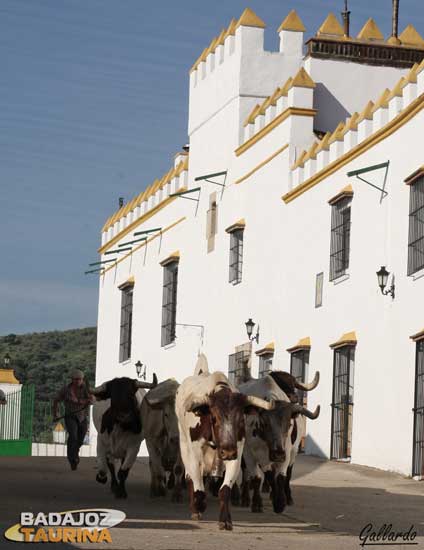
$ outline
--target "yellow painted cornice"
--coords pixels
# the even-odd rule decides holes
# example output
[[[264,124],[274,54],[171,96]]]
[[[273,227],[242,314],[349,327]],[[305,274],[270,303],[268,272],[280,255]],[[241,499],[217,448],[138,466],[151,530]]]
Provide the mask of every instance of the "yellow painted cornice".
[[[369,101],[364,109],[360,114],[357,120],[358,124],[364,120],[372,120],[373,118],[373,113],[374,103],[371,101]]]
[[[224,27],[221,32],[219,36],[218,37],[217,44],[216,46],[220,45],[224,45],[226,34],[226,30]]]
[[[199,57],[195,62],[191,68],[189,72],[190,74],[195,71],[200,63],[206,59],[206,56],[208,48],[205,48]]]
[[[283,21],[277,31],[279,33],[284,30],[288,31],[301,32],[305,32],[306,29],[302,21],[294,8],[287,16]]]
[[[297,198],[356,158],[360,156],[365,152],[391,135],[424,109],[424,94],[422,94],[394,118],[377,131],[369,136],[364,140],[349,151],[328,165],[313,176],[289,192],[282,196],[282,200],[287,204]]]
[[[289,88],[287,89],[290,89],[294,87],[315,88],[316,86],[315,82],[312,79],[305,69],[302,67],[298,72],[290,84]]]
[[[259,113],[261,108],[260,104],[256,104],[255,106],[250,113],[244,123],[244,126],[248,126],[246,125],[253,123],[256,117]]]
[[[63,425],[59,422],[58,422],[55,427],[54,430],[56,432],[63,432],[64,430],[64,429]]]
[[[280,148],[271,155],[257,165],[246,174],[235,181],[234,184],[239,184],[246,180],[247,179],[255,173],[281,153],[288,148],[288,143]]]
[[[305,349],[307,349],[306,350],[311,348],[311,341],[310,337],[306,337],[301,339],[293,346],[286,349],[287,352],[291,353]]]
[[[402,44],[419,48],[424,48],[424,41],[423,37],[419,34],[413,25],[409,24],[400,35],[399,38]]]
[[[307,155],[307,151],[305,150],[303,150],[291,167],[291,170],[295,170],[297,168],[301,166],[303,166],[304,161]]]
[[[347,120],[345,127],[342,133],[343,137],[348,131],[356,131],[358,125],[359,113],[355,112],[354,112],[351,117]]]
[[[369,18],[356,37],[360,40],[379,40],[383,41],[384,37],[373,18]]]
[[[176,199],[178,197],[168,197],[129,225],[101,247],[97,251],[102,254],[118,242],[122,238],[132,231],[141,224],[148,220],[158,212]],[[179,189],[180,192],[185,191],[188,189],[185,187]]]
[[[236,24],[236,29],[241,26],[245,26],[261,28],[265,28],[266,26],[265,22],[261,18],[257,16],[255,12],[249,8],[246,8],[243,12]]]
[[[340,122],[329,138],[328,143],[330,146],[333,142],[338,141],[342,141],[343,139],[343,130],[345,129],[346,123],[344,122]]]
[[[271,342],[267,344],[262,348],[255,352],[256,355],[259,356],[267,354],[273,354],[275,351],[275,343],[273,342]]]
[[[12,369],[0,368],[0,383],[15,384],[20,384],[19,380],[15,377],[14,370]]]
[[[244,229],[246,224],[244,218],[242,218],[235,222],[224,230],[228,233],[231,233],[239,229]]]
[[[408,83],[407,79],[403,77],[402,77],[395,86],[390,93],[388,97],[388,101],[389,101],[394,97],[402,97],[403,95],[403,89]]]
[[[388,108],[389,104],[389,98],[391,91],[387,88],[386,88],[381,95],[375,104],[373,108],[372,113],[374,113],[380,108]]]
[[[293,107],[289,107],[281,113],[266,125],[253,136],[235,150],[236,156],[239,156],[256,143],[260,140],[266,135],[290,116],[301,116],[314,117],[318,111],[314,109],[299,108]]]
[[[328,204],[333,205],[340,201],[342,199],[348,197],[352,197],[354,193],[353,190],[352,186],[350,184],[346,186],[334,196],[330,199],[328,200]]]
[[[160,238],[166,233],[182,222],[185,221],[186,217],[182,217],[168,226],[164,228],[162,228],[160,232],[156,232],[153,236],[144,241],[140,244],[135,246],[131,251],[124,255],[118,260],[113,264],[112,264],[107,268],[101,274],[103,277],[108,271],[116,269],[117,265],[124,261],[140,249],[146,246],[153,241],[158,238]]]
[[[293,81],[293,77],[289,77],[281,89],[278,97],[283,96],[287,96],[288,92],[291,87]]]
[[[417,83],[417,77],[419,69],[420,66],[419,66],[416,62],[405,77],[409,84],[410,83]]]
[[[318,36],[327,35],[344,37],[344,30],[340,23],[336,17],[333,13],[329,13],[329,14],[318,30],[317,33]]]
[[[409,185],[413,185],[416,181],[424,176],[424,166],[421,166],[410,175],[404,180],[405,184]]]
[[[133,287],[135,284],[135,280],[134,276],[131,276],[125,281],[119,285],[118,284],[118,289],[121,290],[122,290],[129,287]]]
[[[276,89],[270,97],[270,105],[271,105],[275,106],[278,98],[280,95],[281,90],[278,86]]]
[[[338,340],[332,344],[330,344],[330,348],[335,349],[342,347],[349,346],[354,346],[357,344],[357,340],[355,331],[351,331],[342,335],[339,340]]]
[[[417,74],[421,73],[424,69],[424,57],[423,59],[419,65],[418,69],[417,70]]]
[[[304,160],[306,163],[306,161],[311,159],[315,159],[316,157],[317,150],[319,146],[319,142],[317,141],[315,141],[307,152],[307,154]]]
[[[391,35],[387,40],[387,43],[392,46],[400,46],[401,44],[401,42],[399,38],[395,36]]]
[[[421,331],[409,337],[415,342],[417,342],[424,339],[424,329],[421,330]]]
[[[328,150],[329,148],[329,141],[331,137],[331,133],[329,132],[328,131],[320,141],[316,150],[316,153],[318,153],[323,150]]]
[[[224,40],[229,36],[234,35],[237,27],[237,21],[234,17],[230,22],[229,26],[226,31]]]
[[[168,256],[163,260],[160,263],[161,266],[165,266],[169,264],[180,260],[180,253],[179,249]]]

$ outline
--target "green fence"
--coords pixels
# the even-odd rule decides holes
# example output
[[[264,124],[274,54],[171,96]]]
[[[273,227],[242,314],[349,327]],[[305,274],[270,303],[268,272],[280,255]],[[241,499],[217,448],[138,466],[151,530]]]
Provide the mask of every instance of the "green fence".
[[[0,456],[31,456],[34,403],[34,385],[22,386],[19,390],[7,394],[7,405],[0,405]]]

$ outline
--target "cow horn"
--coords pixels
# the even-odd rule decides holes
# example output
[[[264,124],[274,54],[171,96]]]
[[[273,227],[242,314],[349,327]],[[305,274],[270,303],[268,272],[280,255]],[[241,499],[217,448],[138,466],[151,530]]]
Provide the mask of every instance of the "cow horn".
[[[292,408],[293,413],[298,413],[303,415],[311,419],[317,419],[320,413],[320,405],[317,405],[317,406],[314,412],[312,412],[305,407],[302,406],[298,404],[294,404]]]
[[[267,410],[271,410],[275,408],[275,403],[273,400],[269,401],[256,397],[257,396],[248,395],[247,397],[246,395],[247,403],[250,405]]]
[[[316,388],[318,384],[320,379],[320,374],[318,370],[315,374],[313,381],[308,384],[309,383],[302,383],[298,381],[295,382],[295,387],[298,389],[306,391],[310,391]]]
[[[152,383],[137,381],[136,382],[136,387],[139,388],[155,388],[158,383],[157,377],[155,373],[153,373],[153,379]]]
[[[106,382],[93,389],[89,389],[89,393],[95,396],[96,396],[106,391]]]

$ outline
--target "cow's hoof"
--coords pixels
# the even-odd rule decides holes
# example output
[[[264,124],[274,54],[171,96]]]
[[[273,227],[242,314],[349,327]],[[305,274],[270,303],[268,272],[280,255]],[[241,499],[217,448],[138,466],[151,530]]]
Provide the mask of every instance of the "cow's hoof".
[[[98,472],[96,476],[96,481],[102,484],[105,484],[107,481],[107,475],[105,473],[101,472]]]
[[[176,493],[174,492],[171,497],[171,501],[174,502],[179,503],[183,501],[183,496],[181,492]]]
[[[263,513],[263,506],[260,504],[254,504],[256,505],[252,505],[251,509],[252,513]]]
[[[191,519],[195,521],[200,521],[202,518],[202,514],[199,512],[195,513],[192,513],[191,515]]]
[[[127,493],[126,491],[121,489],[122,488],[118,488],[118,489],[115,493],[115,497],[118,499],[126,499],[127,497]]]
[[[206,504],[207,506],[206,499],[206,495],[204,491],[199,491],[199,490],[194,492],[194,502],[195,504],[194,509],[198,511],[199,513],[203,513],[206,509]]]
[[[291,505],[290,506],[294,504],[294,502],[292,498],[293,497],[288,497],[287,500],[287,505]]]
[[[240,499],[241,501],[240,495],[240,491],[237,485],[234,485],[231,490],[231,504],[234,506],[240,506]]]
[[[241,507],[243,507],[248,508],[250,505],[250,499],[243,499],[242,497],[241,503]]]
[[[222,530],[229,530],[229,531],[233,530],[233,527],[231,522],[230,521],[227,521],[223,522],[219,522],[219,529]]]

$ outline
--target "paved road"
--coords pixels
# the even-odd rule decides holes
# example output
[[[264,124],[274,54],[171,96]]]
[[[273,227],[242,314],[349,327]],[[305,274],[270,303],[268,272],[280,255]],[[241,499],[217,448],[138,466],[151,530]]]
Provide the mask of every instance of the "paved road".
[[[98,507],[118,508],[127,514],[126,522],[111,530],[113,545],[72,545],[56,544],[56,548],[107,548],[115,550],[139,549],[166,550],[217,549],[246,550],[314,549],[337,550],[360,549],[358,534],[369,521],[378,528],[385,523],[391,523],[396,530],[408,530],[412,523],[418,535],[414,542],[424,549],[424,482],[417,482],[395,475],[368,468],[326,461],[312,457],[300,456],[296,462],[293,485],[294,505],[281,515],[274,515],[265,495],[265,513],[253,514],[244,508],[233,508],[234,532],[219,532],[216,521],[218,513],[217,499],[210,497],[204,522],[190,522],[187,503],[175,504],[168,498],[150,499],[148,495],[148,467],[145,459],[139,460],[131,473],[128,486],[129,498],[125,501],[114,499],[108,488],[95,483],[95,460],[90,458],[82,459],[78,471],[71,472],[63,458],[0,458],[0,527],[3,533],[6,528],[18,522],[20,511],[46,512]],[[0,548],[28,549],[28,545],[7,542],[0,538]],[[401,544],[390,548],[407,548]]]

